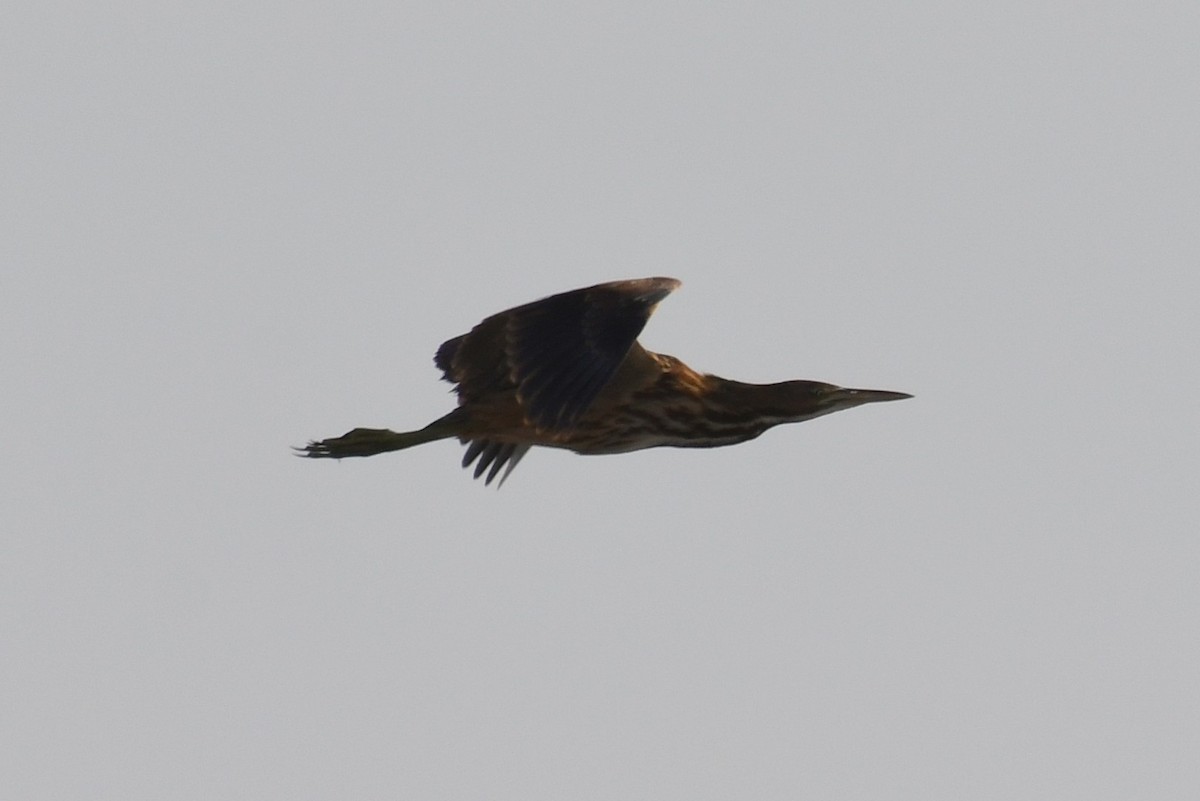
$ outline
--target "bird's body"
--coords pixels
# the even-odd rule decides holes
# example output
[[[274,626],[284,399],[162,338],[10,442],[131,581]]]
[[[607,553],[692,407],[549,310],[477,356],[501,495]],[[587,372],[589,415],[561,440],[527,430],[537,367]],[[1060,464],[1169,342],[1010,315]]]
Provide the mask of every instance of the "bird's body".
[[[680,285],[674,278],[651,278],[607,283],[552,296],[490,316],[466,334],[444,342],[434,358],[445,379],[455,384],[460,403],[455,410],[418,431],[398,433],[383,429],[355,429],[340,437],[311,443],[300,452],[309,457],[367,456],[453,436],[469,446],[462,465],[475,464],[476,478],[486,473],[489,484],[506,465],[505,478],[532,446],[558,447],[584,454],[614,454],[654,447],[716,447],[744,442],[781,423],[797,422],[865,403],[910,397],[906,393],[847,389],[819,382],[791,381],[774,384],[750,384],[699,373],[674,357],[650,352],[635,341],[658,302]]]

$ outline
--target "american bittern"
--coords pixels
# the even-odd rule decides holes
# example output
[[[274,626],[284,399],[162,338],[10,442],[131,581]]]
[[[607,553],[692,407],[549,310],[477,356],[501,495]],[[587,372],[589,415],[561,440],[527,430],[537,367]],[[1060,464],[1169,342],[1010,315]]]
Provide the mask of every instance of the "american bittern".
[[[462,467],[474,466],[475,479],[485,474],[488,485],[504,469],[500,484],[534,445],[563,448],[582,454],[613,454],[660,446],[717,447],[748,441],[777,424],[803,421],[864,404],[912,397],[900,392],[844,388],[815,381],[796,380],[763,385],[739,382],[696,372],[674,357],[645,351],[636,340],[658,303],[681,284],[675,279],[660,277],[607,283],[555,295],[493,315],[465,334],[447,341],[436,351],[435,362],[447,381],[456,384],[458,407],[420,430],[405,432],[359,427],[342,436],[309,443],[299,454],[315,458],[369,456],[455,436],[467,446]]]

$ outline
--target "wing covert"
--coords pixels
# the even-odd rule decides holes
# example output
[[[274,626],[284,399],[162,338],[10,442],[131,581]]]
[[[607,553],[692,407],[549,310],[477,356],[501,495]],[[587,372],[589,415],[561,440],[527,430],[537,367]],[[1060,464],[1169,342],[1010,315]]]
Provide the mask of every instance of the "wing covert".
[[[573,426],[616,372],[659,302],[680,284],[672,278],[650,278],[607,283],[552,296],[490,316],[467,334],[445,342],[434,359],[448,380],[455,382],[463,403],[489,392],[514,388],[528,420],[542,430],[565,430]]]

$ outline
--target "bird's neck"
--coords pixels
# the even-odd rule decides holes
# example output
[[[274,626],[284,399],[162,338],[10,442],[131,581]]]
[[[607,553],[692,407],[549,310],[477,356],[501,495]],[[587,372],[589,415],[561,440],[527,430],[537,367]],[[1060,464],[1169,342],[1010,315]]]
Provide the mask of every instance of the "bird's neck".
[[[805,421],[826,413],[816,404],[796,395],[792,382],[760,384],[737,381],[714,376],[705,376],[709,383],[708,397],[713,406],[727,412],[732,420],[738,418],[749,424],[756,420],[763,430],[784,423]]]
[[[716,406],[731,410],[738,410],[749,416],[778,413],[783,409],[778,394],[777,385],[750,383],[728,379],[708,374],[705,378],[708,386],[707,399]]]

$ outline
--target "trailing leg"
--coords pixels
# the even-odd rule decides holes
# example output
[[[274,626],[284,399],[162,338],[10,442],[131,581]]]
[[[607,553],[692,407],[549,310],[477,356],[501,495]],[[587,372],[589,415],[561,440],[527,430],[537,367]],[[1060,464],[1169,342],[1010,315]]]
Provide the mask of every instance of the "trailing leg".
[[[297,455],[312,458],[336,458],[372,456],[377,454],[404,449],[429,442],[457,436],[458,432],[457,421],[461,415],[456,410],[419,430],[404,432],[397,432],[385,429],[356,428],[339,437],[309,442],[304,448],[297,448]]]

